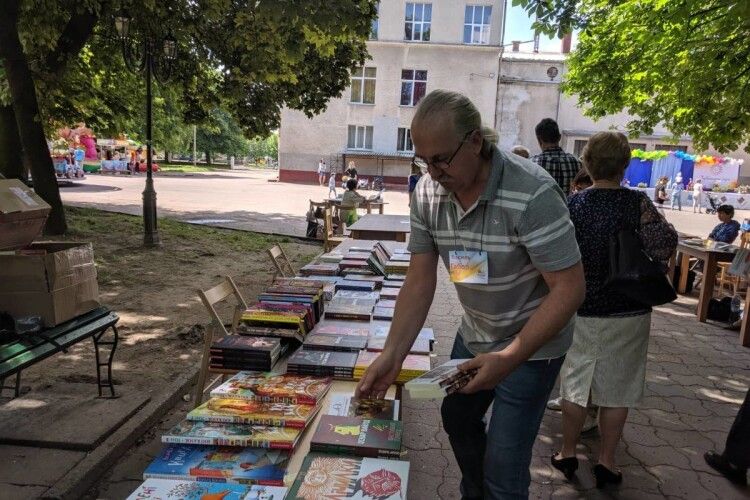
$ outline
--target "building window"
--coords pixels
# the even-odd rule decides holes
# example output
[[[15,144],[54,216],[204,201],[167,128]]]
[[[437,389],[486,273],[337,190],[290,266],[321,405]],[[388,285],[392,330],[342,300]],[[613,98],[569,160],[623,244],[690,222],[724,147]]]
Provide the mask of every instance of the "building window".
[[[588,140],[575,140],[574,143],[573,155],[578,158],[581,156],[584,148],[588,142]]]
[[[637,149],[644,151],[645,151],[646,147],[646,143],[637,143],[629,142],[629,144],[631,151]]]
[[[372,67],[360,67],[352,72],[351,87],[351,94],[350,103],[374,104],[375,96],[376,72],[376,68]]]
[[[427,72],[426,70],[402,70],[401,96],[400,100],[400,104],[404,106],[416,106],[421,99],[426,94]]]
[[[683,145],[658,144],[656,144],[654,149],[658,151],[678,151],[687,152],[687,146]]]
[[[467,5],[465,8],[465,14],[464,35],[463,42],[466,44],[489,44],[491,17],[492,6],[477,6]]]
[[[410,152],[414,151],[414,149],[409,128],[398,128],[397,143],[397,151],[406,152]]]
[[[359,149],[372,150],[373,128],[374,127],[370,126],[348,125],[348,140],[347,145],[348,149]]]
[[[369,37],[369,40],[377,40],[378,38],[379,18],[379,11],[380,3],[378,3],[376,7],[377,13],[375,19],[373,19],[371,25],[371,29]]]
[[[415,3],[407,2],[405,16],[405,40],[410,41],[430,41],[432,4],[428,3]]]

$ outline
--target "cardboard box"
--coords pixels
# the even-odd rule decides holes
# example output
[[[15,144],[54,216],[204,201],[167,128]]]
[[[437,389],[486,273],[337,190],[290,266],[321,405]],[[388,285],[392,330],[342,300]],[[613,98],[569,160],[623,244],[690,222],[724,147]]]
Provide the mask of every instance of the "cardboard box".
[[[59,242],[39,242],[32,244],[20,251],[0,253],[0,311],[9,313],[12,317],[20,317],[30,315],[41,315],[46,327],[52,327],[100,306],[96,271],[91,243]]]
[[[51,209],[51,207],[30,188],[17,179],[0,179],[0,250],[14,249],[23,247],[35,239],[41,232]]]

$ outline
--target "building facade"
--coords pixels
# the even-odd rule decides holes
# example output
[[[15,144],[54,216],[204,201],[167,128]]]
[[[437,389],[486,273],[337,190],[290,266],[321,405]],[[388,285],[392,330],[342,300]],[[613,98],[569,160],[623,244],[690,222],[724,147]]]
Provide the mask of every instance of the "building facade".
[[[364,66],[353,73],[351,85],[342,96],[331,100],[326,111],[309,120],[302,112],[286,109],[282,113],[279,141],[280,180],[290,182],[316,182],[318,162],[322,159],[336,172],[341,173],[353,160],[361,177],[382,176],[387,184],[404,185],[409,174],[413,148],[409,129],[416,105],[425,94],[436,89],[454,90],[470,96],[480,110],[484,123],[490,127],[494,124],[497,99],[497,76],[505,2],[498,0],[471,0],[464,2],[445,0],[410,2],[402,0],[382,0],[368,47],[371,58]]]

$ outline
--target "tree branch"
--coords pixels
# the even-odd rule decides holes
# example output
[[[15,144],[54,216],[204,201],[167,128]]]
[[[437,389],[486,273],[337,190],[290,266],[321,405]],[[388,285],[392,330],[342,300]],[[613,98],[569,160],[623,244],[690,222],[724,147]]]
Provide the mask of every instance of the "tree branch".
[[[89,39],[98,20],[98,16],[93,12],[84,11],[72,15],[58,40],[56,47],[47,57],[45,61],[45,69],[51,73],[58,75],[63,71],[70,60],[79,53]]]

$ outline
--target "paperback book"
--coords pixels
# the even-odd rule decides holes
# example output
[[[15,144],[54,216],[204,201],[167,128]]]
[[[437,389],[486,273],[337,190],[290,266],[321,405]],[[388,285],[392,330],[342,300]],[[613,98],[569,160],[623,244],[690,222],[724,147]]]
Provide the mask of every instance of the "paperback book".
[[[363,291],[370,292],[374,291],[376,287],[376,283],[368,281],[354,280],[345,279],[339,282],[335,285],[336,291],[342,290],[346,290]]]
[[[332,394],[329,398],[328,406],[323,414],[330,415],[356,417],[385,420],[400,420],[399,411],[400,401],[387,399],[359,399],[349,396],[341,394]]]
[[[335,293],[333,299],[334,301],[345,300],[350,300],[355,299],[359,301],[358,303],[369,303],[369,301],[372,301],[373,307],[380,298],[380,293],[375,291],[362,291],[344,290],[340,290]]]
[[[282,403],[271,403],[240,399],[220,398],[213,398],[188,413],[187,419],[193,421],[217,422],[288,427],[299,428],[305,428],[319,410],[319,406]]]
[[[353,302],[352,300],[340,301],[335,300],[330,302],[326,309],[324,317],[328,319],[363,321],[371,321],[373,306],[370,301],[363,301],[360,303]]]
[[[166,445],[144,471],[144,479],[155,478],[176,479],[193,481],[198,480],[216,482],[283,486],[285,474],[290,454],[286,451],[250,448],[182,445]]]
[[[387,337],[390,330],[390,323],[385,322],[381,322],[378,324],[371,324],[370,341],[374,338],[383,338]],[[417,339],[422,338],[429,341],[429,348],[431,352],[434,348],[435,337],[433,329],[429,328],[422,328],[419,333]],[[371,344],[368,341],[368,348]]]
[[[400,291],[400,288],[391,288],[385,287],[380,290],[381,299],[392,300],[396,300]]]
[[[239,372],[211,392],[211,397],[254,400],[264,402],[316,405],[321,401],[330,388],[331,384],[330,378],[256,372]]]
[[[386,300],[379,300],[377,304],[375,304],[379,307],[390,308],[395,308],[396,304],[396,300],[388,299],[384,299]]]
[[[311,336],[316,335],[328,335],[359,336],[369,337],[370,333],[370,328],[363,326],[361,322],[353,321],[332,321],[324,320],[315,327],[310,333]]]
[[[332,376],[337,378],[352,379],[354,368],[358,356],[358,352],[344,352],[313,350],[308,350],[303,348],[294,353],[289,359],[287,365],[287,372],[302,375]]]
[[[377,304],[373,310],[372,318],[375,320],[379,320],[392,321],[395,309],[390,307],[385,307]]]
[[[352,352],[357,352],[363,349],[367,346],[367,337],[362,336],[340,335],[309,335],[305,340],[303,344],[304,349],[309,350],[343,351]]]
[[[404,383],[425,373],[430,370],[430,358],[428,355],[408,354],[404,360],[399,374],[396,379],[395,383]],[[380,352],[368,351],[361,351],[358,356],[354,371],[354,376],[355,380],[359,380],[370,365],[380,354]]]
[[[339,268],[339,264],[335,263],[312,263],[302,267],[299,271],[301,275],[306,276],[314,275],[333,276],[338,274]]]
[[[468,359],[453,359],[414,379],[405,384],[405,388],[409,391],[410,397],[417,399],[437,399],[442,398],[457,391],[466,385],[476,374],[476,370],[462,372],[456,367]]]
[[[169,444],[186,444],[224,446],[236,446],[260,448],[283,449],[290,450],[294,448],[301,434],[300,429],[283,427],[211,422],[184,420],[162,436],[162,442]]]
[[[412,354],[431,354],[430,346],[430,342],[427,338],[421,337],[417,337],[411,347],[409,352]],[[374,351],[378,352],[384,349],[385,342],[387,337],[380,336],[376,337],[371,337],[368,339],[367,348],[368,351]]]
[[[326,415],[322,415],[317,428],[312,438],[310,447],[311,451],[344,454],[376,458],[401,458],[401,444],[403,431],[401,422],[392,420],[377,420],[358,417]]]
[[[192,481],[165,479],[148,479],[129,496],[127,500],[162,500],[166,499],[187,500],[282,500],[286,494],[286,488],[273,486],[231,484],[202,481]]]
[[[321,255],[318,259],[321,263],[337,263],[341,261],[344,257],[342,254],[329,252]]]
[[[390,279],[386,279],[388,280],[384,280],[382,284],[382,288],[393,288],[400,289],[403,285],[403,281],[394,280]]]
[[[407,461],[318,454],[311,453],[306,456],[299,473],[288,493],[287,500],[310,500],[333,499],[362,500],[405,500],[408,487],[409,465]]]

